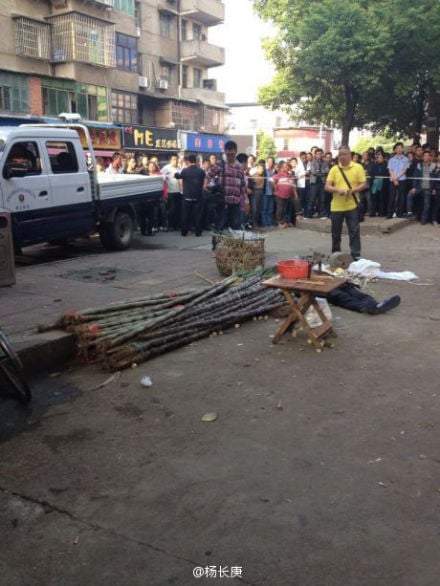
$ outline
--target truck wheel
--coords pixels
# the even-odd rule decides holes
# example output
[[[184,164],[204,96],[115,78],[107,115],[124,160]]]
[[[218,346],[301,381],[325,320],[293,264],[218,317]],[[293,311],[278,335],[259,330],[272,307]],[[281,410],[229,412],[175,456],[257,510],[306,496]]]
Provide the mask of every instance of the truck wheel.
[[[101,226],[100,235],[101,241],[105,248],[112,250],[124,250],[130,247],[133,240],[134,232],[134,224],[133,219],[129,213],[125,212],[118,212],[115,217],[112,223],[106,223]]]

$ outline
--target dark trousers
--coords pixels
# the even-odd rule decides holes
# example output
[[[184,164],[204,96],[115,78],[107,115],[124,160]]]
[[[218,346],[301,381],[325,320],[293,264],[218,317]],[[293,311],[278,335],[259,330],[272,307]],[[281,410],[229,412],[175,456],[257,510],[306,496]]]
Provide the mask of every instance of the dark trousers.
[[[278,224],[287,223],[289,222],[290,198],[282,198],[275,195],[276,207],[276,219]]]
[[[377,301],[371,296],[362,292],[352,283],[346,283],[331,291],[327,296],[328,303],[354,311],[364,313],[374,313],[377,306]]]
[[[140,230],[142,235],[152,235],[152,232],[154,225],[157,212],[158,203],[154,202],[143,205],[139,215],[139,224]]]
[[[325,205],[325,198],[324,183],[321,181],[311,184],[310,185],[309,198],[308,196],[307,207],[305,217],[311,218],[313,215],[314,206],[316,202],[320,216],[325,216],[325,210],[322,209]]]
[[[181,225],[182,201],[182,197],[181,193],[177,192],[168,193],[168,227],[173,230],[179,230]]]
[[[218,222],[216,229],[220,231],[226,228],[231,228],[237,230],[241,228],[241,213],[240,204],[226,204],[220,211]]]
[[[421,219],[423,223],[427,223],[430,219],[430,214],[432,194],[432,189],[419,189],[414,193],[410,191],[407,196],[407,209],[408,213],[413,213],[413,209],[414,201],[416,197],[420,197],[423,202],[422,214]]]
[[[306,190],[304,186],[304,188],[300,188],[298,187],[297,189],[301,207],[301,210],[305,215],[307,203],[306,198]]]
[[[262,215],[263,203],[264,189],[255,189],[250,199],[251,209],[252,224],[254,227],[263,225]]]
[[[354,259],[360,258],[361,254],[360,228],[359,223],[359,213],[358,209],[346,212],[331,212],[331,222],[332,244],[332,252],[341,252],[341,237],[344,218],[347,226],[349,237],[349,244],[352,257]]]
[[[189,199],[184,198],[182,202],[182,206],[181,229],[182,235],[186,235],[190,229],[194,227],[196,235],[200,235],[202,231],[203,207],[203,198]]]
[[[398,181],[398,186],[396,186],[390,181],[389,195],[387,215],[388,219],[392,217],[395,212],[398,217],[401,216],[405,213],[406,205],[406,181]]]

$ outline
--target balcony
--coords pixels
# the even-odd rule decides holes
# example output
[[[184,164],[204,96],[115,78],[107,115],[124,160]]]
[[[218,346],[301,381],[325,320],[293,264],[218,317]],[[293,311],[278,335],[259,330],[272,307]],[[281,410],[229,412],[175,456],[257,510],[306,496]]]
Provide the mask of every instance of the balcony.
[[[207,27],[220,24],[224,21],[225,13],[224,3],[219,0],[181,0],[180,5],[180,15],[184,17],[193,18]]]
[[[75,12],[71,12],[57,16],[52,16],[47,19],[52,25],[52,63],[59,63],[80,62],[103,67],[115,67],[115,27],[114,23],[100,19],[92,18],[85,14]]]
[[[199,101],[206,105],[223,108],[225,107],[225,93],[208,89],[200,88],[181,88],[181,98],[183,99]]]
[[[181,42],[181,59],[182,63],[192,65],[197,65],[205,67],[214,67],[224,65],[225,61],[225,49],[201,40],[188,40]]]

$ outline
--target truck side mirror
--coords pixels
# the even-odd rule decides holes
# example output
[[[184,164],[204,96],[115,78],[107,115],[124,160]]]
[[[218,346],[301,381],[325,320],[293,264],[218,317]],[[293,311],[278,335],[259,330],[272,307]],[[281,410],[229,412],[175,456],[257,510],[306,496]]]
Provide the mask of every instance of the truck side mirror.
[[[4,179],[8,179],[16,177],[25,177],[29,169],[27,164],[23,163],[17,163],[11,162],[13,163],[6,163],[4,167],[3,173]]]

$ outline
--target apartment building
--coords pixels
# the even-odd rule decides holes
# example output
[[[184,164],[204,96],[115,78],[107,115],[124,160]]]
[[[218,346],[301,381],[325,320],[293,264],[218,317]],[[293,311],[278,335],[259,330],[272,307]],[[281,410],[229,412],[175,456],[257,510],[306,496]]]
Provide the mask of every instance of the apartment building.
[[[135,147],[153,146],[174,148],[179,133],[221,135],[224,130],[225,111],[224,94],[216,90],[216,81],[208,75],[211,68],[225,64],[224,48],[211,44],[208,39],[209,28],[224,21],[224,3],[217,0],[0,0],[0,115],[29,115],[53,118],[64,112],[80,114],[82,120],[98,127],[122,125],[129,145]]]

